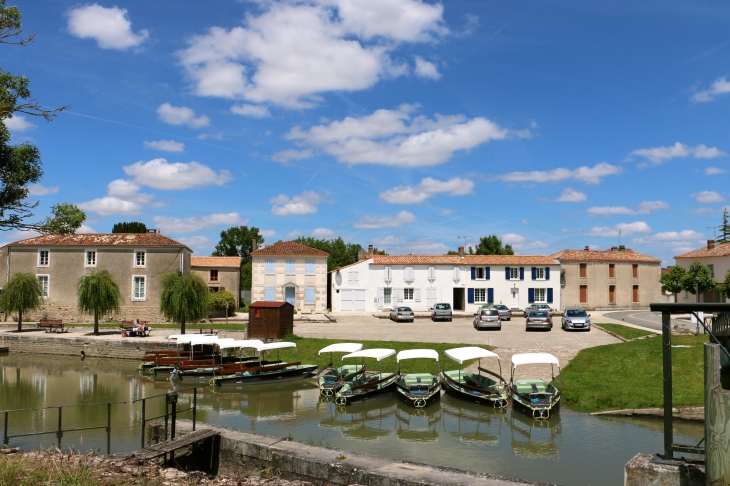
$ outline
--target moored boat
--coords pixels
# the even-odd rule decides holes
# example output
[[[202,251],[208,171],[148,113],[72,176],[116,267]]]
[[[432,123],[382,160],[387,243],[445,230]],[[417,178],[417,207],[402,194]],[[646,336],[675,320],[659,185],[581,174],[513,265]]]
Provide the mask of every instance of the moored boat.
[[[409,359],[434,359],[436,363],[436,371],[438,374],[438,364],[439,356],[437,351],[430,349],[413,349],[399,352],[396,357],[397,365],[396,396],[410,406],[417,408],[423,408],[434,403],[440,399],[441,395],[441,385],[438,379],[435,375],[428,373],[400,373],[400,362]]]
[[[362,372],[363,366],[356,363],[350,363],[345,366],[344,361],[341,366],[337,368],[334,367],[333,358],[333,353],[353,353],[361,350],[363,345],[359,343],[335,343],[321,349],[318,354],[318,368],[320,375],[318,381],[321,394],[325,396],[332,396],[344,385],[347,380],[352,380]],[[319,362],[323,353],[329,353],[329,364],[324,367],[321,367]]]
[[[190,379],[199,379],[210,378],[211,376],[226,375],[245,370],[253,367],[260,366],[258,359],[255,353],[250,356],[243,356],[243,350],[248,348],[255,349],[264,343],[259,340],[232,340],[228,341],[218,341],[216,345],[220,355],[212,364],[207,366],[203,363],[190,362],[179,365],[175,365],[175,369],[171,375],[171,378],[175,377],[183,380]],[[262,364],[278,364],[274,362],[265,362]],[[230,353],[226,356],[222,356],[226,350]]]
[[[384,394],[389,392],[394,388],[397,374],[393,373],[383,373],[381,367],[382,360],[395,354],[395,350],[390,349],[374,348],[375,349],[360,350],[342,357],[342,360],[349,359],[363,359],[362,371],[355,379],[345,382],[335,395],[335,403],[338,405],[348,405],[356,401],[364,401]],[[368,358],[377,360],[379,368],[377,372],[368,372],[365,367],[364,360]]]
[[[221,376],[214,376],[209,383],[215,386],[240,386],[294,380],[306,378],[316,371],[318,365],[301,364],[298,360],[293,362],[284,362],[280,360],[278,354],[281,349],[296,348],[296,343],[290,342],[274,342],[259,345],[255,347],[258,354],[258,366],[249,367],[244,370]],[[277,350],[276,364],[266,364],[264,360],[267,351]]]
[[[447,350],[444,354],[451,359],[462,365],[467,361],[478,360],[477,369],[478,373],[464,371],[460,368],[457,370],[443,371],[439,374],[444,390],[449,394],[463,399],[500,408],[506,407],[508,402],[509,390],[506,382],[502,376],[501,362],[497,354],[479,347],[463,347]],[[481,367],[481,358],[496,358],[499,365],[499,374]],[[498,379],[496,380],[484,375],[491,375]]]
[[[558,367],[560,373],[560,367],[558,359],[549,353],[526,353],[512,355],[512,362],[510,384],[510,393],[512,398],[513,408],[518,408],[531,415],[533,419],[547,419],[558,409],[561,396],[561,391],[552,383],[556,383],[554,366]],[[515,380],[517,365],[547,364],[551,366],[552,384],[538,378],[532,378]]]

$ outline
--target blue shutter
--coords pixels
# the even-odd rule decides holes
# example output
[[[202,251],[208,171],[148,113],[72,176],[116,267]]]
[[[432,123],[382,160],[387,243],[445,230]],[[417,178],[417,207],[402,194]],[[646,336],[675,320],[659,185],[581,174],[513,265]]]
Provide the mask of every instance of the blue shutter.
[[[474,280],[476,279],[476,269],[475,267],[471,267],[471,279]]]
[[[524,280],[524,267],[519,267],[519,272],[520,280]]]
[[[546,281],[550,279],[550,268],[548,267],[546,267],[544,273]]]
[[[548,288],[547,291],[547,301],[548,303],[552,303],[553,301],[553,290],[552,288]]]
[[[473,304],[474,302],[474,288],[468,288],[468,303]]]
[[[275,288],[273,287],[266,287],[265,290],[265,300],[268,301],[275,301]]]
[[[491,303],[494,303],[494,289],[492,288],[488,288],[487,291],[487,301]]]
[[[490,267],[485,267],[485,277],[488,281],[490,278]]]
[[[532,280],[536,280],[536,267],[531,267],[531,276]]]
[[[534,288],[528,288],[528,303],[532,304],[533,302],[534,304]]]
[[[505,267],[505,276],[506,280],[510,280],[510,267]]]

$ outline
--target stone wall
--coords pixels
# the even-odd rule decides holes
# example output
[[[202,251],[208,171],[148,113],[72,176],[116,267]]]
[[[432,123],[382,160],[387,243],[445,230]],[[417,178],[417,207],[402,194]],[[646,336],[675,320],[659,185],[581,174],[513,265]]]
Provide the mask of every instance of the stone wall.
[[[52,333],[36,335],[21,335],[4,333],[0,340],[0,346],[7,346],[10,353],[19,354],[19,353],[79,356],[83,350],[85,356],[122,359],[141,359],[145,351],[163,348],[165,343],[135,339],[109,340],[89,339],[84,337],[72,338],[60,337]]]
[[[23,321],[27,322],[37,321],[42,318],[55,319],[62,319],[64,323],[93,323],[94,320],[93,315],[81,313],[76,306],[64,305],[59,305],[52,303],[46,303],[38,310],[23,315]],[[99,319],[100,323],[112,322],[119,323],[125,320],[131,321],[138,317],[142,322],[157,323],[161,323],[169,321],[159,312],[159,306],[129,306],[121,305],[119,314],[107,314]],[[17,322],[17,314],[8,315],[7,321],[13,321]]]

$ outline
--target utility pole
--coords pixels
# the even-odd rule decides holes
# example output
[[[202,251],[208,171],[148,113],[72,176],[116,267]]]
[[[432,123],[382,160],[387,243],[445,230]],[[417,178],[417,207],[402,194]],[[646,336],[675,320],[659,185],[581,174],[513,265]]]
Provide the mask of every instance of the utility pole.
[[[713,229],[713,239],[717,240],[716,234],[716,230],[718,226],[710,226],[706,228],[709,229]]]
[[[466,243],[467,239],[471,237],[472,236],[457,236],[457,239],[459,239],[463,238],[464,240],[464,247],[466,251]]]
[[[621,239],[620,241],[621,235],[621,229],[619,229],[618,232],[618,246],[620,246],[621,242],[620,244]]]

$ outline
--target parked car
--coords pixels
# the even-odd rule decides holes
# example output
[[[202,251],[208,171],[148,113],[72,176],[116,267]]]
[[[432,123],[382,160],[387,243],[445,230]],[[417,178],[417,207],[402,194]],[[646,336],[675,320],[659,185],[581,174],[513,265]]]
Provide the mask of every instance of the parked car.
[[[390,319],[396,321],[408,321],[413,322],[415,317],[413,312],[410,307],[393,307],[390,312]]]
[[[528,315],[526,321],[526,331],[534,328],[551,330],[553,325],[552,318],[549,312],[545,310],[532,310]]]
[[[531,304],[525,308],[524,313],[525,316],[528,316],[530,312],[537,310],[547,311],[552,317],[552,310],[548,304]]]
[[[506,305],[500,304],[492,304],[491,307],[496,309],[498,310],[502,320],[506,320],[511,321],[512,316],[512,312],[510,308],[509,309]]]
[[[431,314],[432,321],[443,319],[450,321],[452,321],[452,309],[450,303],[436,303],[433,307]]]
[[[562,321],[562,329],[566,331],[570,329],[581,329],[590,331],[591,322],[590,321],[590,314],[588,314],[584,308],[566,308],[563,314]]]
[[[473,323],[474,328],[478,330],[486,328],[495,328],[501,331],[501,317],[499,311],[493,308],[480,308],[475,315]]]

